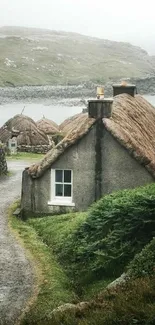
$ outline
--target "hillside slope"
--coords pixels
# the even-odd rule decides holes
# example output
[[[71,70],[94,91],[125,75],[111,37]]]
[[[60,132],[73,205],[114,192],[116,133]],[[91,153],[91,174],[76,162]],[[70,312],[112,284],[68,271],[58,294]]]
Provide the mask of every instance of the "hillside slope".
[[[25,222],[11,216],[11,226],[17,230],[19,235],[24,241],[25,247],[29,249],[42,273],[43,277],[42,281],[39,285],[39,293],[37,298],[23,318],[21,325],[61,325],[133,325],[155,325],[155,319],[155,204],[155,183],[140,188],[120,191],[104,197],[90,207],[87,212],[73,213],[63,215],[30,219]],[[126,272],[126,277],[121,277],[123,281],[118,280],[113,282],[122,272]]]
[[[155,70],[155,60],[143,50],[128,43],[116,42],[94,38],[74,33],[59,32],[55,31],[27,28],[16,27],[0,27],[0,69],[1,73],[0,82],[0,86],[12,85],[34,85],[57,84],[77,84],[88,81],[99,82],[104,82],[113,79],[117,79],[125,77],[142,77],[148,75],[153,74]]]

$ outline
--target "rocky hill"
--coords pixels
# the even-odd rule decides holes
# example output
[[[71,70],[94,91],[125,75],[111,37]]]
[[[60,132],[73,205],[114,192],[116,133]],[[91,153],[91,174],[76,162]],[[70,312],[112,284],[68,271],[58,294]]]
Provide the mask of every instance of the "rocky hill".
[[[0,32],[0,86],[15,85],[50,85],[61,84],[63,85],[78,84],[86,82],[95,82],[99,83],[126,77],[133,78],[137,77],[139,78],[155,74],[155,59],[148,55],[147,52],[140,48],[127,43],[110,41],[81,35],[80,34],[46,30],[20,27],[1,27]]]

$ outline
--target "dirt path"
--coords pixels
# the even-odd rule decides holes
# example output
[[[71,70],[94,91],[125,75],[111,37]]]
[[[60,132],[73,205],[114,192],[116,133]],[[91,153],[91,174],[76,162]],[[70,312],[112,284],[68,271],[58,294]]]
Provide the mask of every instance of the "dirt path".
[[[15,199],[19,197],[21,189],[21,177],[22,171],[26,165],[30,165],[24,162],[20,161],[12,162],[14,161],[8,163],[9,169],[13,170],[13,176],[1,179],[0,180],[0,325],[15,325],[17,319],[20,315],[22,310],[24,307],[27,300],[30,296],[32,292],[32,288],[33,278],[31,267],[29,262],[26,258],[24,252],[8,229],[8,225],[6,211],[8,207]]]

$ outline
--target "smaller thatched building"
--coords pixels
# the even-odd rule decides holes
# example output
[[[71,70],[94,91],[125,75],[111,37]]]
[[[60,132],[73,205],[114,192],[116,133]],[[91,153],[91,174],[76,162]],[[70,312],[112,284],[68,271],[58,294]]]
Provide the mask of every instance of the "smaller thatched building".
[[[43,116],[44,117],[40,120],[36,122],[37,125],[39,129],[43,131],[48,137],[51,144],[53,143],[56,144],[63,138],[63,134],[60,132],[59,127],[54,121],[48,119]]]
[[[49,144],[49,140],[47,136],[37,125],[31,118],[21,114],[15,116],[7,121],[0,129],[0,139],[3,143],[7,145],[8,141],[14,137],[16,137],[17,141],[17,147],[19,151],[23,151],[42,152],[47,152],[50,148]]]
[[[43,116],[44,117],[40,120],[36,122],[37,125],[39,129],[42,129],[40,130],[44,131],[44,133],[48,135],[52,135],[59,132],[59,127],[55,122],[51,120],[46,118]]]

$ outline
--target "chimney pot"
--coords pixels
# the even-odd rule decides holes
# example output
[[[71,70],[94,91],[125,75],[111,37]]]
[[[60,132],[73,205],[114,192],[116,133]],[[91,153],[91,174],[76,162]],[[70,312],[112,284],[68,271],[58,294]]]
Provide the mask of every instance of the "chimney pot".
[[[104,99],[104,87],[97,87],[97,99]]]
[[[113,97],[117,96],[117,95],[125,93],[131,95],[132,97],[136,96],[134,95],[137,94],[137,90],[136,85],[127,84],[127,83],[123,81],[121,84],[117,84],[113,85]]]

